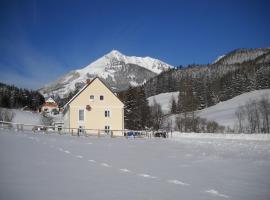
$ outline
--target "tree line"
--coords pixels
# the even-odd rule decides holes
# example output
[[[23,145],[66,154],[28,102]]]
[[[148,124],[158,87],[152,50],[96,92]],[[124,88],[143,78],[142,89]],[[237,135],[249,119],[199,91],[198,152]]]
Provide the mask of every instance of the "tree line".
[[[9,85],[2,83],[0,83],[0,107],[5,108],[13,108],[17,109],[18,108],[22,108],[26,106],[30,109],[32,110],[36,110],[40,108],[40,107],[44,102],[44,98],[39,92],[31,90],[24,89],[16,87],[13,85]]]
[[[270,101],[268,97],[265,96],[258,100],[250,100],[243,105],[238,107],[238,108],[235,113],[236,119],[237,117],[237,122],[235,127],[235,131],[239,133],[270,133]]]

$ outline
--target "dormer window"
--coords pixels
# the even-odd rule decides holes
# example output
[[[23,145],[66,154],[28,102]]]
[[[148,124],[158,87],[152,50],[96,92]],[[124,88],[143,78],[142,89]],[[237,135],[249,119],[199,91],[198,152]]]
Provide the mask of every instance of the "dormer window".
[[[104,96],[102,95],[100,95],[100,101],[103,101],[104,100]]]
[[[90,95],[90,101],[94,101],[94,95]]]

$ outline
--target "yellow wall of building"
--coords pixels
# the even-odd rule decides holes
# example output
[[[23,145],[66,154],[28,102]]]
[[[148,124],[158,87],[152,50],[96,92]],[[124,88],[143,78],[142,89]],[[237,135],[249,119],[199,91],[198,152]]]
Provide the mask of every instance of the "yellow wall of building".
[[[110,126],[110,130],[119,130],[117,131],[113,131],[113,135],[123,135],[122,131],[118,131],[124,129],[124,105],[97,77],[92,83],[81,92],[69,105],[69,112],[65,113],[69,115],[69,128],[74,128],[76,129],[82,126],[86,129],[98,129],[103,130],[105,129],[105,125]],[[79,109],[84,109],[84,121],[79,121]],[[110,117],[105,117],[105,110],[110,110]],[[85,130],[89,133],[97,133],[97,130]],[[86,110],[86,105],[91,105],[91,111]],[[90,100],[90,95],[94,95],[94,101]],[[104,100],[100,101],[100,95],[103,95]]]

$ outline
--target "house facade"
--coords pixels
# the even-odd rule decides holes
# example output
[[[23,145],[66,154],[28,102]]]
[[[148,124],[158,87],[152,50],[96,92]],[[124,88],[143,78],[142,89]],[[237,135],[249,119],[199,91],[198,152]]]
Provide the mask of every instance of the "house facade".
[[[98,78],[94,78],[93,80],[88,82],[64,107],[64,129],[74,133],[82,130],[86,133],[93,134],[108,134],[112,131],[114,135],[119,136],[123,136],[124,124],[124,105],[112,91],[105,84],[105,83]]]
[[[49,97],[42,106],[41,109],[42,112],[50,113],[55,110],[55,111],[59,111],[59,107],[57,103],[50,97]]]

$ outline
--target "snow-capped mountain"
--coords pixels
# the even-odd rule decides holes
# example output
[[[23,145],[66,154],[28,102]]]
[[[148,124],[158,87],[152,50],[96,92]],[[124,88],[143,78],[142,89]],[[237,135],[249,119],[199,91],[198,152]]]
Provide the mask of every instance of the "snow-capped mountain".
[[[141,85],[154,76],[162,72],[167,70],[172,67],[172,66],[159,60],[149,57],[142,57],[128,56],[124,55],[116,50],[114,50],[109,53],[98,59],[87,66],[81,69],[75,70],[68,73],[61,77],[57,80],[44,86],[44,87],[39,90],[44,96],[58,95],[62,98],[65,97],[72,91],[83,86],[85,83],[86,79],[91,78],[98,76],[104,80],[116,91],[127,89],[130,85],[133,86]]]

